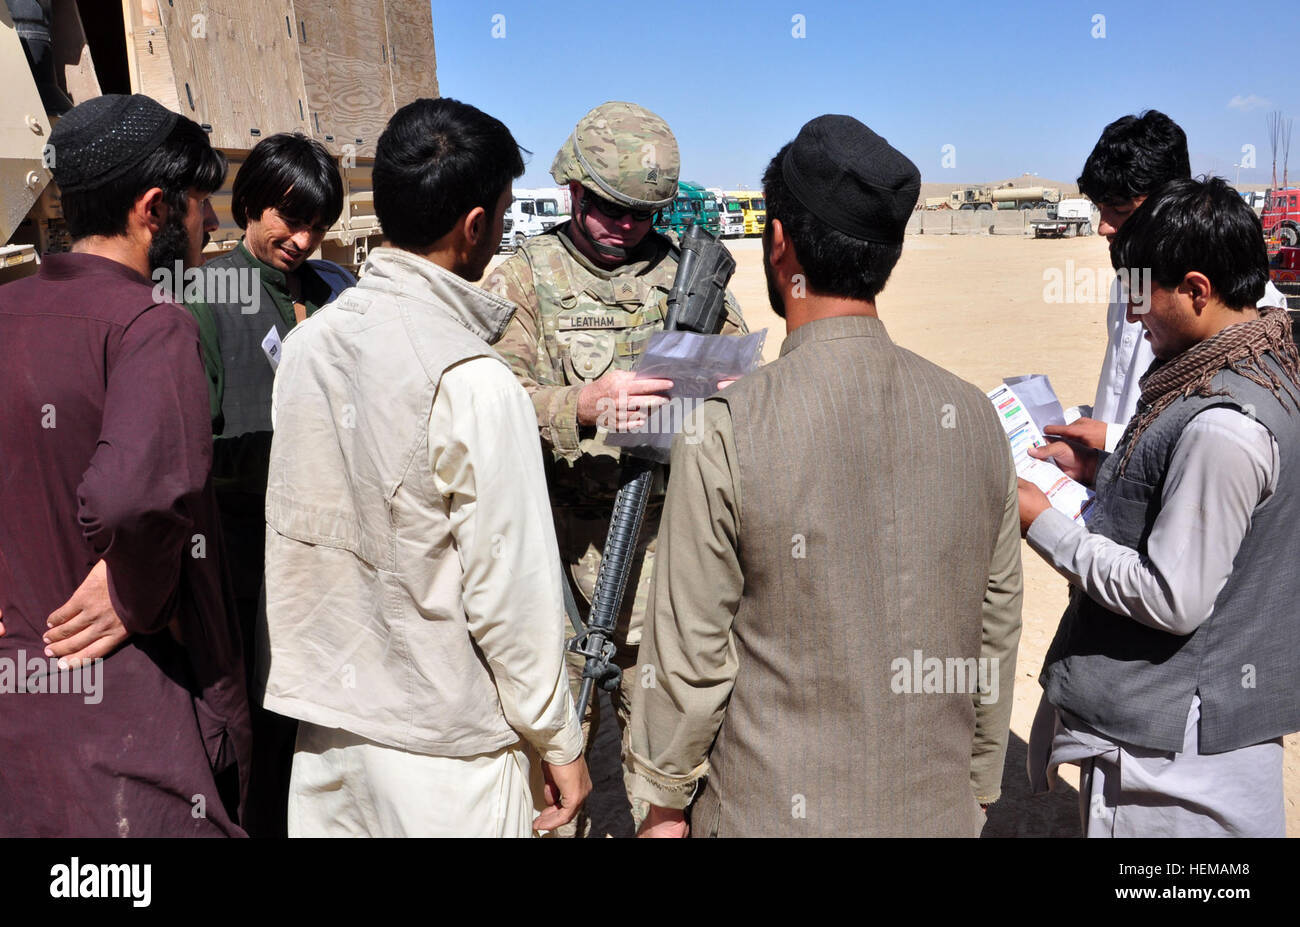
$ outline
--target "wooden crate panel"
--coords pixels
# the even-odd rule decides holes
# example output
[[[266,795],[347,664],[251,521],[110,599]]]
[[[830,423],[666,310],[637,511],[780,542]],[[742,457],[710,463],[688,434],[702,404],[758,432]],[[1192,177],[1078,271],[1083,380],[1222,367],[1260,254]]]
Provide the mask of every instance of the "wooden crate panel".
[[[386,31],[382,0],[294,0],[302,71],[311,107],[312,134],[337,155],[373,156],[375,143],[393,110],[391,79],[387,66]]]
[[[129,0],[139,11],[140,25],[134,29],[134,43],[142,89],[189,117],[212,127],[212,144],[225,148],[249,149],[260,139],[280,131],[307,131],[306,96],[296,42],[290,37],[286,18],[292,19],[292,0]],[[155,87],[157,78],[147,74],[149,42],[158,50],[159,43],[149,31],[157,21],[161,26],[163,53],[171,57],[172,99],[163,98],[166,87]]]
[[[427,0],[121,0],[129,28],[128,43],[133,82],[144,92],[212,129],[214,146],[246,150],[275,131],[305,131],[339,156],[373,157],[376,141],[395,109],[414,99],[438,95],[431,17]]]
[[[394,110],[416,99],[438,96],[432,17],[430,4],[424,0],[384,0],[389,46],[389,63],[394,99]]]
[[[169,44],[156,0],[124,0],[124,17],[128,27],[127,39],[133,90],[152,97],[173,111],[182,112]]]
[[[293,4],[294,33],[299,46],[299,56],[309,110],[309,126],[313,137],[320,141],[334,154],[340,154],[340,143],[336,136],[328,74],[329,38],[333,29],[334,3],[330,0],[318,0],[311,2],[296,0]]]

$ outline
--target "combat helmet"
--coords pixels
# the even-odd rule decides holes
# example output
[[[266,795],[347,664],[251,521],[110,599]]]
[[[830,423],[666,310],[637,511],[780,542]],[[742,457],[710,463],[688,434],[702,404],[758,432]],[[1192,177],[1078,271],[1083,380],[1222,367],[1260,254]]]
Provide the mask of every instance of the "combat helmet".
[[[672,203],[677,193],[680,164],[677,142],[671,130],[661,117],[639,105],[627,102],[611,101],[594,108],[581,119],[555,157],[550,171],[558,185],[577,181],[594,194],[632,209],[658,210]]]

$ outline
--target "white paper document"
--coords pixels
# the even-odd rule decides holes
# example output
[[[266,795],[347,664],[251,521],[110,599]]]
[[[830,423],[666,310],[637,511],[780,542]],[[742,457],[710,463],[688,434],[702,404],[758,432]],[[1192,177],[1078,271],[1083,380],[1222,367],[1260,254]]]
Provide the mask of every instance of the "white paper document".
[[[744,335],[707,335],[683,331],[663,331],[652,335],[634,369],[638,379],[664,378],[674,382],[668,393],[668,403],[650,411],[643,426],[625,431],[608,431],[603,438],[607,444],[620,447],[627,453],[662,463],[668,463],[673,437],[687,426],[690,413],[709,396],[717,392],[719,380],[741,377],[759,367],[766,333],[765,329]],[[598,408],[598,425],[601,412]]]
[[[1078,523],[1085,523],[1095,496],[1092,490],[1069,477],[1052,461],[1033,458],[1028,453],[1029,448],[1050,444],[1040,429],[1049,424],[1064,424],[1064,413],[1046,377],[1041,375],[1011,378],[987,394],[994,406],[1010,442],[1017,475],[1040,487],[1054,508],[1066,514]]]
[[[280,337],[276,328],[273,326],[264,338],[261,343],[262,348],[273,370],[277,370],[282,350],[282,345]]]

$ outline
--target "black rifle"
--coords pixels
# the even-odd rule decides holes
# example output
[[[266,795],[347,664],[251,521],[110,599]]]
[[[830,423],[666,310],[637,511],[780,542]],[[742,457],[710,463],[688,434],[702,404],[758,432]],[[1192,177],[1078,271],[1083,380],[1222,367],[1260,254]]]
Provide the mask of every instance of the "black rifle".
[[[620,686],[621,670],[613,661],[618,650],[612,639],[632,566],[652,481],[657,463],[624,453],[620,476],[620,483],[596,580],[588,620],[584,626],[578,615],[575,601],[569,609],[577,634],[566,643],[569,651],[586,657],[577,711],[582,719],[594,684],[611,693]],[[664,329],[717,335],[726,319],[725,288],[735,268],[735,261],[724,245],[697,225],[690,226],[683,237],[678,268],[669,297]]]

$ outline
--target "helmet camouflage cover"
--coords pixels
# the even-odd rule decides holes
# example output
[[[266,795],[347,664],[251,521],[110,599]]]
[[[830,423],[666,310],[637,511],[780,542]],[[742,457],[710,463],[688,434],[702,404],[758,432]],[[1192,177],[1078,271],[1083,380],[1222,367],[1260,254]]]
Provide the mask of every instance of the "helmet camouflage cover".
[[[556,156],[550,172],[559,185],[575,180],[597,195],[631,208],[658,209],[671,203],[677,194],[680,160],[676,139],[664,119],[637,104],[625,102],[606,102],[587,113],[579,122]]]

